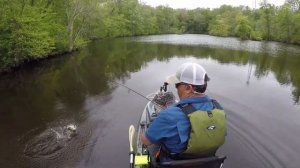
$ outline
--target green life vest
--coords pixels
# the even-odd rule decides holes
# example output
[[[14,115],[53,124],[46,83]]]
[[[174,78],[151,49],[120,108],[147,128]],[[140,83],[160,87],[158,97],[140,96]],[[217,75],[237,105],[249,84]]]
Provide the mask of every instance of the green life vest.
[[[214,154],[219,147],[225,142],[226,128],[226,123],[225,112],[216,100],[212,100],[213,106],[214,106],[213,110],[209,111],[203,111],[197,110],[190,104],[185,104],[179,106],[188,117],[191,125],[191,129],[188,143],[187,148],[184,154],[202,156],[200,155]]]

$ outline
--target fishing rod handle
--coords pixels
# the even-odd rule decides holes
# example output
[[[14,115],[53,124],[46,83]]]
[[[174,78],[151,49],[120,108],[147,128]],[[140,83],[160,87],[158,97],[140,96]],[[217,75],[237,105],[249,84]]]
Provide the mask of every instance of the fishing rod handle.
[[[134,163],[135,159],[135,154],[132,150],[132,152],[130,152],[130,168],[135,168],[135,161]]]

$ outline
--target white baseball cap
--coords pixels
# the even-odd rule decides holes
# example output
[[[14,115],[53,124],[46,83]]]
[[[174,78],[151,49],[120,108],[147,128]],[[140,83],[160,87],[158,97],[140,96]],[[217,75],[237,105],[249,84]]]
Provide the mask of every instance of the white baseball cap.
[[[167,77],[167,83],[172,84],[181,83],[181,82],[193,85],[203,85],[206,83],[207,79],[205,79],[206,74],[206,70],[200,65],[196,63],[183,63],[175,74]]]

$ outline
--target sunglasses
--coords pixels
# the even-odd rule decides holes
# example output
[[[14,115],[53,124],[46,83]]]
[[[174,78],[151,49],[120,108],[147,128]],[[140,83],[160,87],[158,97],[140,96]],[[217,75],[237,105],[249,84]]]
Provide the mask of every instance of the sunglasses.
[[[181,83],[183,82],[179,83],[176,83],[175,86],[177,88],[181,85],[186,85],[186,83]]]

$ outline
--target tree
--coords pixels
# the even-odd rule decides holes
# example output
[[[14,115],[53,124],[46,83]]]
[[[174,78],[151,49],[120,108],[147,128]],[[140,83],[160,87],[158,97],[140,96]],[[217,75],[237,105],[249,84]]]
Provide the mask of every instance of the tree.
[[[291,9],[290,6],[291,5],[285,4],[279,8],[278,13],[276,18],[279,31],[278,32],[276,36],[277,40],[279,40],[285,42],[290,42],[292,37],[293,18],[293,14]]]
[[[211,22],[208,29],[209,29],[209,33],[213,35],[220,36],[228,36],[230,32],[230,28],[228,24],[229,21],[225,18],[220,15],[218,15],[215,20]]]
[[[251,38],[251,34],[252,30],[249,20],[246,16],[240,15],[238,15],[237,18],[237,25],[235,30],[238,37],[242,38],[243,39],[249,39]]]
[[[188,17],[187,32],[196,33],[201,33],[203,34],[208,33],[208,29],[210,18],[209,10],[207,9],[196,9],[188,12]]]
[[[169,7],[160,6],[156,8],[156,15],[158,27],[160,31],[160,33],[174,33],[178,32],[178,21],[176,17],[174,9],[173,9]]]
[[[120,4],[119,15],[123,15],[126,20],[128,21],[126,25],[125,24],[128,33],[129,32],[128,36],[129,35],[135,35],[142,34],[143,29],[142,20],[142,11],[140,10],[141,8],[138,2],[138,0],[124,0],[120,2]]]
[[[8,5],[12,5],[8,9],[5,17],[1,19],[0,30],[0,51],[2,56],[0,61],[2,65],[0,68],[5,69],[9,67],[16,66],[25,61],[33,59],[37,59],[45,57],[53,51],[55,42],[53,34],[50,33],[50,30],[55,30],[55,24],[53,19],[52,10],[45,10],[44,8],[33,6],[34,2],[29,5],[23,2],[18,9],[14,1]]]
[[[274,5],[269,4],[267,1],[268,0],[263,0],[262,4],[261,2],[261,7],[259,11],[260,13],[260,19],[259,21],[260,25],[259,29],[262,33],[263,34],[263,38],[267,40],[271,40],[273,39],[272,34],[271,28],[274,28],[274,25],[273,20],[274,22],[275,9]]]
[[[294,15],[293,20],[294,25],[292,29],[292,32],[293,36],[291,38],[291,42],[294,43],[300,44],[300,13],[298,13]]]
[[[292,11],[299,12],[300,10],[300,0],[286,0],[286,1],[290,6],[291,4],[291,8],[294,10]]]
[[[152,34],[157,34],[159,32],[158,29],[157,23],[157,19],[155,15],[155,9],[154,11],[152,7],[146,5],[142,5],[140,9],[141,13],[141,18],[142,30],[142,34],[147,34],[145,35]]]
[[[91,39],[154,34],[169,33],[200,33],[221,36],[237,36],[243,39],[272,40],[295,43],[300,43],[300,0],[286,0],[286,4],[278,8],[271,4],[266,0],[262,1],[260,9],[253,11],[247,6],[233,7],[229,5],[224,5],[219,8],[211,10],[198,8],[193,10],[181,9],[173,9],[167,6],[161,6],[154,8],[146,5],[137,0],[27,0],[0,0],[0,70],[15,66],[29,60],[42,58],[54,54],[68,51],[70,52],[82,46]]]
[[[241,8],[233,8],[232,6],[226,5],[222,5],[221,7],[212,11],[212,15],[213,19],[212,20],[209,24],[209,33],[214,35],[221,36],[235,36],[236,21],[236,17],[240,12]]]
[[[67,22],[68,42],[68,51],[71,52],[76,44],[76,42],[80,42],[80,37],[81,37],[83,30],[88,23],[87,20],[88,18],[92,13],[95,9],[96,4],[94,0],[64,0],[64,4],[66,17]],[[83,39],[81,39],[81,40],[85,40]]]

